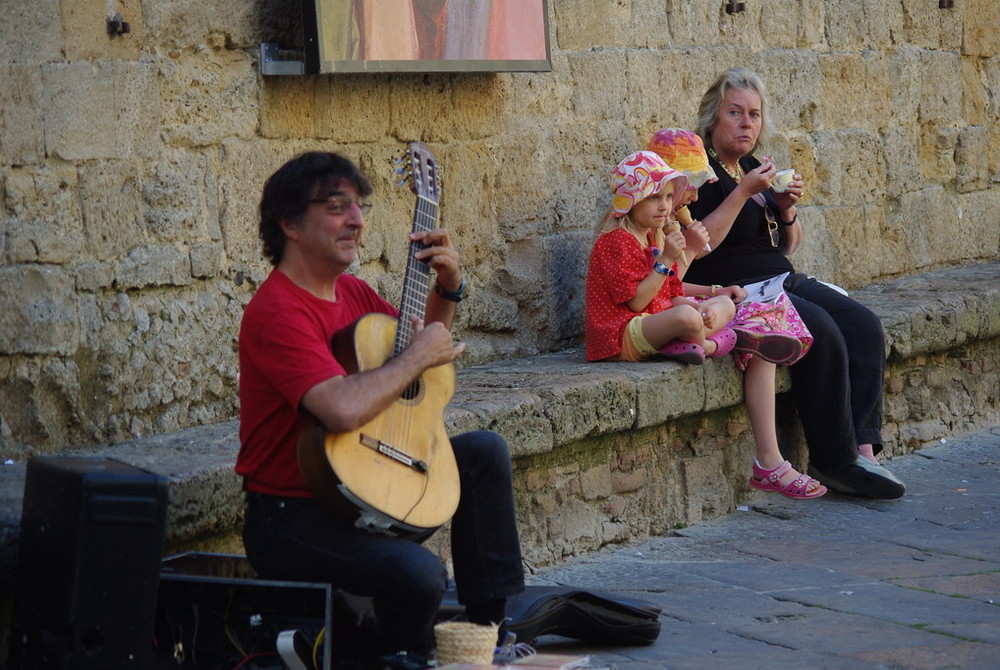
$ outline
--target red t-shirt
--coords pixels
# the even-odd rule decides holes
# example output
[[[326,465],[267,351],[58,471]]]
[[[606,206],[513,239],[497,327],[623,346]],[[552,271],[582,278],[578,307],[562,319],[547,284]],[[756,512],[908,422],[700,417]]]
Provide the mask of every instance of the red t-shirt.
[[[639,283],[649,275],[653,261],[652,245],[643,247],[633,235],[626,230],[620,228],[603,234],[596,240],[591,253],[586,281],[585,316],[585,339],[587,360],[600,360],[619,354],[622,348],[622,339],[627,323],[639,313],[631,310],[626,303],[635,296]],[[683,282],[676,275],[667,279],[654,297],[641,313],[653,314],[672,308],[672,298],[684,295]],[[675,263],[673,269],[678,271]]]
[[[312,495],[299,472],[296,456],[297,441],[301,431],[312,419],[300,406],[302,397],[312,387],[332,377],[345,375],[345,368],[332,356],[331,341],[334,334],[368,313],[379,312],[398,317],[398,311],[361,280],[346,274],[338,277],[336,303],[321,299],[299,287],[280,271],[274,270],[261,285],[245,309],[239,336],[240,449],[234,470],[244,478],[247,490],[278,495],[307,497]]]

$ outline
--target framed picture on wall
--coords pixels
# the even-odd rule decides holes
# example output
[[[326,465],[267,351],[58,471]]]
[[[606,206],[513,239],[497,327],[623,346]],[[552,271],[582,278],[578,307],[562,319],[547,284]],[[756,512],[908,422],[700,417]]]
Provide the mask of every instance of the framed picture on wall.
[[[302,0],[305,40],[305,73],[411,72],[416,73],[450,72],[551,71],[546,0]]]

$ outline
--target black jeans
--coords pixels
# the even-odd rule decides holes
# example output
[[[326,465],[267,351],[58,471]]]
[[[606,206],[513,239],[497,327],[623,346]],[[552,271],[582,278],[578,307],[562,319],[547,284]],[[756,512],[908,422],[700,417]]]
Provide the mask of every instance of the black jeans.
[[[244,542],[249,562],[263,578],[327,583],[352,594],[372,597],[383,652],[408,651],[425,654],[433,650],[433,623],[446,587],[447,571],[437,556],[414,541],[369,533],[356,528],[351,521],[336,518],[314,499],[283,497],[248,492]],[[521,593],[524,581],[512,490],[512,471],[507,443],[496,433],[476,431],[451,438],[461,479],[461,499],[451,524],[452,556],[460,603],[470,605]]]
[[[881,323],[877,316],[858,302],[801,273],[793,273],[785,281],[784,288],[814,338],[811,350],[790,368],[794,399],[809,447],[810,461],[821,471],[834,472],[854,462],[858,455],[857,444],[874,444],[876,453],[881,449],[881,436],[884,376],[886,356],[884,335]]]

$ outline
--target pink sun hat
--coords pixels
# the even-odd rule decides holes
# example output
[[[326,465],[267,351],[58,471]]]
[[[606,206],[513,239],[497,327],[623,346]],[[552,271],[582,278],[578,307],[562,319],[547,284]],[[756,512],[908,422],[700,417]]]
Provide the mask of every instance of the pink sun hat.
[[[673,196],[676,200],[687,185],[687,177],[681,172],[672,168],[656,153],[649,151],[640,151],[629,155],[618,164],[611,175],[610,186],[613,193],[612,209],[614,218],[625,216],[638,202],[659,192],[666,183],[673,182]]]
[[[717,176],[711,167],[701,137],[691,131],[679,128],[663,128],[654,133],[647,148],[657,154],[671,167],[684,173],[688,180],[688,188],[698,188],[706,183],[717,181]]]

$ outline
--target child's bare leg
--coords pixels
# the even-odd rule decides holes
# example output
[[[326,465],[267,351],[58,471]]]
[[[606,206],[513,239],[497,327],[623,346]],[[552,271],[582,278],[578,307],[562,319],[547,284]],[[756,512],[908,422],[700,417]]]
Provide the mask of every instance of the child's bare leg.
[[[779,449],[776,432],[775,405],[775,383],[776,365],[755,357],[748,362],[744,380],[744,396],[756,445],[756,458],[759,465],[767,470],[772,470],[781,465],[784,461]],[[780,485],[787,485],[802,474],[792,468],[779,478]],[[813,479],[807,491],[815,491],[821,484]]]
[[[767,469],[772,469],[784,462],[778,446],[775,421],[775,365],[757,358],[751,358],[747,365],[747,369],[744,378],[744,396],[756,445],[756,457],[760,465]]]
[[[686,303],[649,316],[642,320],[642,332],[649,344],[658,349],[675,339],[679,339],[705,347],[704,328],[701,315],[698,310]]]

